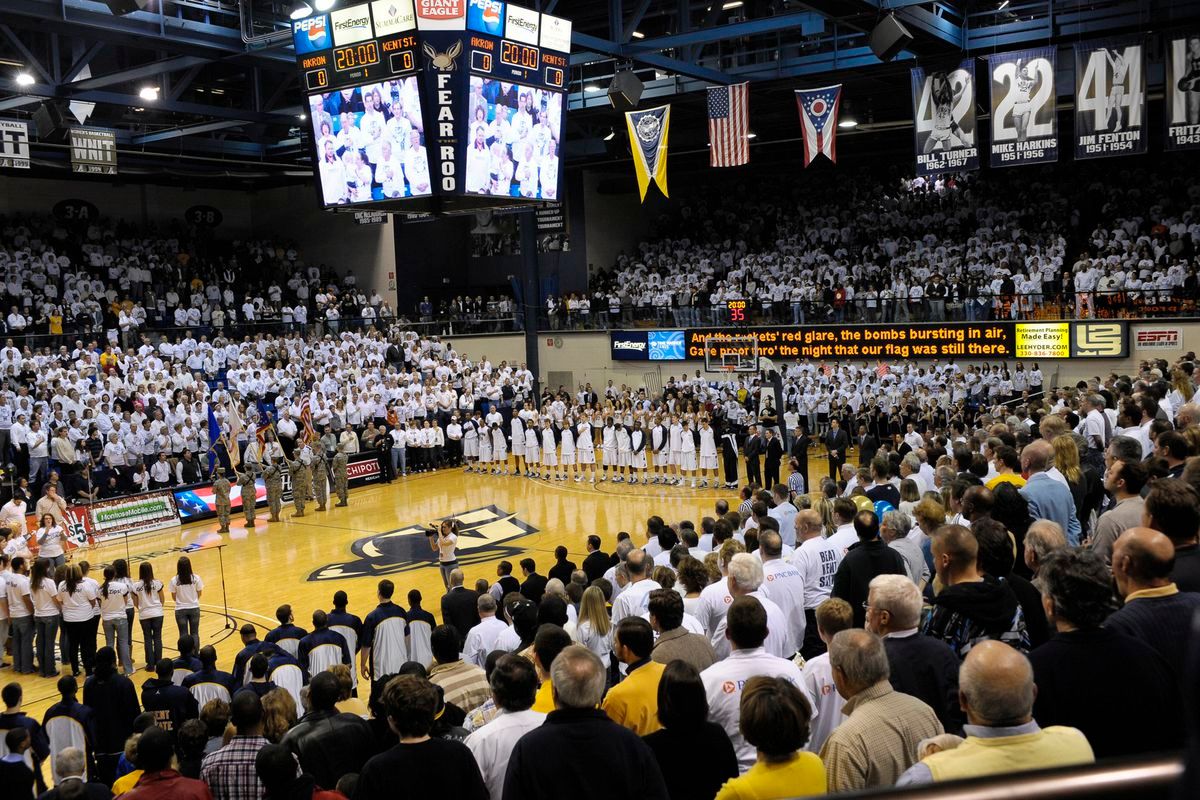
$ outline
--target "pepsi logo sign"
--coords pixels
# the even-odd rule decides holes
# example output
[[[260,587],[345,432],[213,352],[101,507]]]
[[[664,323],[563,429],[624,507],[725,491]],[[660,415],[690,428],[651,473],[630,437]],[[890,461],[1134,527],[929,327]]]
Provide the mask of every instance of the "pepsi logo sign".
[[[472,30],[496,36],[502,36],[504,27],[505,3],[498,0],[469,0],[467,12],[467,26]]]
[[[294,46],[297,53],[312,53],[330,49],[332,45],[330,34],[329,15],[318,15],[293,22],[293,34]]]

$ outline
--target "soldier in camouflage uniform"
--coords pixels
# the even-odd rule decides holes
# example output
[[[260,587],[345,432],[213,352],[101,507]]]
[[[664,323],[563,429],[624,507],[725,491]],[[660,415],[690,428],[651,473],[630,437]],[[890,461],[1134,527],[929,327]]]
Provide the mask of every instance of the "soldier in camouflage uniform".
[[[302,454],[298,453],[296,459],[288,462],[291,473],[292,481],[293,499],[295,510],[293,517],[303,517],[305,513],[305,502],[307,498],[307,493],[311,486],[311,475],[308,465],[302,462]]]
[[[231,485],[228,479],[222,471],[216,471],[213,486],[217,514],[220,525],[218,533],[228,533],[230,529],[231,504],[230,497]]]
[[[277,464],[272,462],[267,464],[263,471],[269,510],[269,522],[278,522],[281,509],[283,489],[282,480],[282,468]]]
[[[319,443],[314,449],[312,462],[310,466],[312,477],[311,483],[313,496],[317,504],[317,511],[325,511],[328,498],[328,484],[327,479],[328,473],[327,464],[323,448]]]
[[[344,507],[348,506],[348,455],[339,449],[332,462],[333,472],[334,490],[339,499],[336,505],[338,507]]]
[[[256,498],[255,472],[247,465],[247,469],[239,473],[235,471],[241,492],[242,504],[246,528],[255,528]]]

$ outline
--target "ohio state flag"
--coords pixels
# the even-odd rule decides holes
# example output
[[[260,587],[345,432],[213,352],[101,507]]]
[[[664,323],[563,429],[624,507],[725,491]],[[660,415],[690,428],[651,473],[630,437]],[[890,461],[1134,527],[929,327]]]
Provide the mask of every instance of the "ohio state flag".
[[[808,90],[795,90],[803,134],[805,166],[807,167],[818,154],[823,154],[832,162],[836,163],[836,137],[841,89],[842,84]]]

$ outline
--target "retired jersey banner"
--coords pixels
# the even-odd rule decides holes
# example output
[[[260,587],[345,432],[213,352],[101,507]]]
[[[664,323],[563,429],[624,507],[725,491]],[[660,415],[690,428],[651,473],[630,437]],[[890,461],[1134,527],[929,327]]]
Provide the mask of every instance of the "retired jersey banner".
[[[1165,115],[1166,129],[1165,150],[1191,149],[1200,147],[1200,32],[1167,38],[1166,46]]]
[[[990,165],[994,167],[1055,162],[1058,158],[1058,142],[1055,81],[1056,48],[1047,47],[989,56],[988,63],[991,86],[991,128]]]
[[[1147,149],[1145,55],[1144,37],[1132,39],[1108,40],[1076,44],[1075,157],[1082,159],[1145,153]]]
[[[664,196],[668,195],[666,172],[670,105],[665,105],[647,110],[626,112],[626,119],[635,169],[642,201],[644,201],[648,186],[652,181],[657,183]]]
[[[975,83],[973,59],[964,59],[956,69],[928,71],[918,67],[911,70],[916,160],[916,174],[926,176],[945,172],[975,170],[979,168],[975,106]]]
[[[7,119],[0,119],[0,168],[30,169],[30,146],[29,125],[26,121]]]

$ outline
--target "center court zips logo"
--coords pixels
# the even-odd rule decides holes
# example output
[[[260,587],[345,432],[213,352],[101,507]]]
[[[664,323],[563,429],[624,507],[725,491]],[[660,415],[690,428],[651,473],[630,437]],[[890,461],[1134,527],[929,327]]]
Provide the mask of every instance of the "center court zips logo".
[[[420,523],[357,540],[350,546],[356,560],[325,565],[313,571],[306,579],[311,582],[366,577],[381,577],[436,566],[436,555],[431,551],[426,533],[428,528]],[[460,522],[456,555],[459,565],[466,566],[518,555],[525,550],[506,543],[539,531],[534,526],[493,505],[451,515]]]

